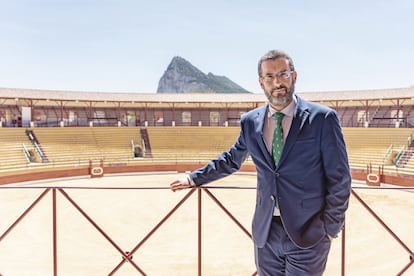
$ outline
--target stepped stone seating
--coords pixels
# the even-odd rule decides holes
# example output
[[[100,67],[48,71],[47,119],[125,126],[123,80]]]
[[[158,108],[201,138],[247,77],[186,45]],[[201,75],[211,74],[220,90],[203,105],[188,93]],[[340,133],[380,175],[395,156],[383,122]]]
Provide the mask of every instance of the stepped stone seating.
[[[412,156],[408,162],[407,162],[403,168],[398,168],[398,170],[400,173],[413,174],[414,174],[414,159]]]
[[[239,127],[203,127],[177,126],[175,127],[146,127],[152,153],[152,158],[135,158],[131,143],[132,139],[135,146],[142,146],[141,140],[140,127],[71,127],[37,128],[32,129],[50,163],[38,163],[37,166],[48,166],[87,165],[90,160],[97,162],[103,160],[107,163],[124,163],[161,160],[186,161],[207,161],[218,156],[221,152],[230,148],[239,134]],[[366,169],[367,165],[378,166],[385,165],[387,168],[414,174],[414,158],[410,159],[404,168],[396,168],[391,161],[399,151],[408,145],[413,129],[407,128],[343,128],[351,169]],[[0,172],[4,169],[23,168],[30,165],[23,152],[22,142],[33,151],[34,149],[23,128],[0,128]]]
[[[107,159],[115,160],[119,158],[123,159],[128,157],[129,159],[134,157],[131,141],[132,140],[135,146],[141,146],[140,127],[125,127],[121,128],[117,127],[101,127],[99,128],[93,128],[92,131],[97,145],[102,155]]]
[[[19,128],[0,128],[0,170],[14,170],[18,169],[25,168],[29,165],[29,161],[26,157],[23,151],[23,143],[30,150],[34,150],[33,146],[32,146],[30,141],[25,132],[25,129]]]
[[[223,151],[230,148],[238,136],[240,130],[239,127],[184,127],[148,127],[147,129],[151,146],[152,154],[154,158],[171,159],[192,159],[201,160],[214,158]]]
[[[37,128],[33,129],[36,136],[49,160],[54,163],[77,164],[86,164],[89,160],[98,161],[103,160],[107,162],[116,162],[130,159],[134,157],[131,142],[132,139],[135,144],[141,144],[140,139],[139,128],[131,127],[126,128],[112,127],[101,127],[97,128],[89,127],[66,127],[64,128]]]
[[[409,128],[343,128],[344,138],[345,139],[349,157],[349,161],[351,168],[358,168],[365,169],[368,164],[372,164],[372,166],[386,165],[393,166],[392,161],[397,152],[408,146],[408,138],[412,135],[413,130]]]

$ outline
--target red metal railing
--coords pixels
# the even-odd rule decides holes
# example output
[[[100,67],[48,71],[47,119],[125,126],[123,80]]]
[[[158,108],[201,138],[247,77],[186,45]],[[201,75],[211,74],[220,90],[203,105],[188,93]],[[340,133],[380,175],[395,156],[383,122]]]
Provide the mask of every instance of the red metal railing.
[[[363,199],[356,193],[355,189],[353,189],[352,194],[357,200],[371,215],[376,221],[380,223],[380,224],[393,239],[398,242],[399,245],[408,253],[409,261],[406,266],[401,269],[402,270],[396,274],[399,275],[403,275],[409,268],[414,262],[414,252],[408,246],[408,245],[403,242],[387,224],[383,221]],[[389,189],[406,190],[410,190],[414,191],[414,188],[405,189],[401,188],[386,188]],[[360,187],[359,189],[382,189],[380,188]],[[344,270],[345,266],[343,262],[342,267],[342,275],[344,275]],[[345,243],[342,247],[343,253],[345,257]],[[341,234],[343,234],[343,243],[345,240],[345,231]],[[343,260],[344,262],[344,258],[343,256]]]
[[[51,190],[52,192],[52,225],[53,275],[58,275],[58,245],[57,200],[57,193],[59,193],[99,232],[118,252],[122,256],[122,260],[107,275],[114,275],[124,264],[128,263],[138,272],[142,275],[147,275],[135,260],[133,260],[133,256],[142,246],[196,191],[198,208],[197,215],[197,222],[198,232],[197,236],[198,246],[197,267],[198,275],[202,275],[202,269],[203,265],[202,258],[202,240],[203,235],[202,230],[202,194],[203,192],[209,196],[215,204],[221,208],[224,212],[242,231],[251,240],[251,234],[239,221],[221,202],[210,190],[217,189],[250,189],[254,190],[256,188],[242,187],[210,187],[194,188],[188,191],[184,196],[145,236],[142,240],[137,243],[133,248],[126,250],[116,243],[96,221],[83,209],[80,206],[65,190],[71,189],[123,189],[133,190],[152,189],[170,189],[161,187],[114,188],[69,187],[0,187],[0,193],[2,189],[45,189],[0,236],[0,247],[2,242],[8,235],[34,208]],[[353,188],[352,194],[362,206],[368,210],[372,217],[374,217],[380,224],[398,243],[408,254],[409,260],[397,275],[403,275],[410,267],[414,262],[414,253],[370,207],[354,190],[364,188]],[[346,233],[345,228],[342,232],[341,257],[341,275],[345,275],[346,262],[345,264]],[[370,187],[366,189],[381,189]],[[256,275],[256,272],[252,272],[251,275]],[[409,189],[404,188],[404,190],[413,190]]]

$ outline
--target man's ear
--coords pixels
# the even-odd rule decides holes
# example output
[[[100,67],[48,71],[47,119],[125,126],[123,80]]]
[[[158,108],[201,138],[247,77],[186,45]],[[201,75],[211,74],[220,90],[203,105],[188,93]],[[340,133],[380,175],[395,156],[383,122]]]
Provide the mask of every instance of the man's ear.
[[[264,86],[263,81],[260,77],[259,79],[259,83],[261,88],[264,89]]]
[[[297,72],[295,71],[293,71],[292,76],[293,79],[296,84],[297,75]]]

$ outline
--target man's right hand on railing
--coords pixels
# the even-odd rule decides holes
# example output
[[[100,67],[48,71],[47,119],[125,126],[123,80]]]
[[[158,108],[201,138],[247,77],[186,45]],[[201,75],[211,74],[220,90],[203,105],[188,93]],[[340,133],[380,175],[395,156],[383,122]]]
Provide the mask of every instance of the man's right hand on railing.
[[[185,189],[191,188],[194,186],[191,183],[191,179],[190,181],[189,177],[185,177],[185,178],[177,180],[176,180],[170,184],[170,187],[173,192]]]

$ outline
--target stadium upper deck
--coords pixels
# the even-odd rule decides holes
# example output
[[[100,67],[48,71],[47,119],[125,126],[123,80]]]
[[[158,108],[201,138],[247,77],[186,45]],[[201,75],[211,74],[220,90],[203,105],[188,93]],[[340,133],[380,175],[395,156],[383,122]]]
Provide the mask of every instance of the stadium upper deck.
[[[238,125],[241,114],[266,103],[266,98],[262,93],[252,94],[204,94],[198,93],[190,94],[120,93],[42,90],[34,89],[0,88],[0,118],[2,127],[25,126],[103,126],[110,125],[141,126],[201,125],[205,126]],[[360,127],[364,126],[381,127],[414,127],[414,87],[406,88],[371,90],[297,93],[303,98],[332,107],[338,112],[342,125],[348,127]]]

